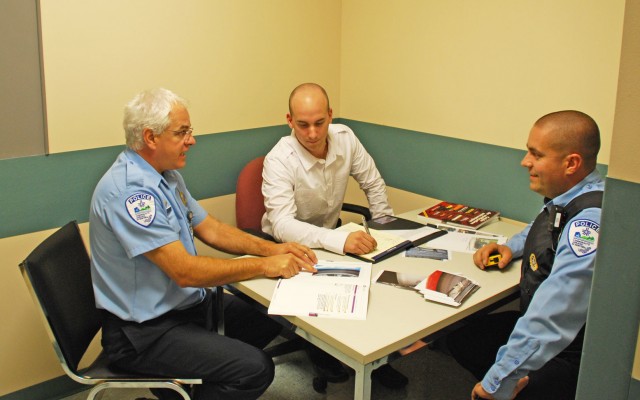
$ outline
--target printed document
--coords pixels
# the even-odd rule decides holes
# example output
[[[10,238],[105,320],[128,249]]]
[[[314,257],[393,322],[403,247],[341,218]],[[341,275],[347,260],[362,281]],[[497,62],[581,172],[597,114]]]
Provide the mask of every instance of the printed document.
[[[448,234],[433,240],[428,243],[429,247],[472,254],[485,245],[491,243],[503,244],[507,242],[507,237],[486,232],[460,228],[450,227],[440,224],[437,228],[447,230]]]
[[[289,279],[280,279],[274,291],[268,311],[272,315],[307,316],[362,320],[366,320],[371,274],[371,263],[365,262],[331,261],[321,260],[315,266],[318,272],[312,273],[304,271]]]

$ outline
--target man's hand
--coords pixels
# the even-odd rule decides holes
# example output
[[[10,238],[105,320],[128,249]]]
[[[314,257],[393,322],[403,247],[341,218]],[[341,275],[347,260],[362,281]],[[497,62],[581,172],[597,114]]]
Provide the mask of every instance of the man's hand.
[[[485,391],[480,382],[478,382],[475,386],[471,394],[471,400],[483,399],[487,399],[491,400],[495,398],[490,394]],[[521,390],[523,390],[527,385],[529,381],[529,377],[527,376],[520,379],[517,384],[512,395],[511,399],[515,399]]]
[[[349,234],[346,240],[344,247],[344,252],[359,255],[367,254],[374,250],[377,246],[377,243],[374,238],[370,235],[363,231],[357,231]]]
[[[506,246],[493,243],[484,246],[478,250],[474,253],[473,258],[474,264],[478,267],[483,270],[486,268],[488,261],[490,255],[494,253],[499,253],[502,257],[498,264],[498,268],[502,269],[508,265],[512,259],[512,254],[510,248]]]
[[[264,273],[266,277],[273,278],[281,277],[286,279],[298,274],[303,269],[314,273],[316,270],[313,265],[308,263],[308,259],[304,260],[292,254],[282,254],[263,258],[265,265]]]
[[[483,399],[487,399],[491,400],[495,398],[494,397],[485,391],[480,382],[478,382],[474,387],[471,394],[471,400]]]
[[[276,255],[287,254],[291,254],[295,256],[304,262],[307,266],[312,267],[312,269],[304,268],[315,272],[315,268],[314,270],[313,267],[318,262],[317,257],[313,251],[309,247],[293,242],[286,242],[288,243],[275,244],[273,254]]]

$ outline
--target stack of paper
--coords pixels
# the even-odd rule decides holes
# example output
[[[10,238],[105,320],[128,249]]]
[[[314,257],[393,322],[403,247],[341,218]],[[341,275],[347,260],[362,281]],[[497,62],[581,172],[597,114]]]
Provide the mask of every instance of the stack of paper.
[[[414,287],[423,295],[425,299],[442,303],[454,306],[460,306],[463,300],[480,287],[477,283],[461,275],[445,272],[440,270],[436,270],[429,276]]]

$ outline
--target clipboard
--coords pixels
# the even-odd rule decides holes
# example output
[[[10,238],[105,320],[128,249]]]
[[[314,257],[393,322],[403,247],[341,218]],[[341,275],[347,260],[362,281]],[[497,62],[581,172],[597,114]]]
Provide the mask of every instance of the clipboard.
[[[381,230],[408,230],[420,228],[426,226],[424,224],[395,216],[387,215],[380,217],[371,219],[368,223],[369,227],[374,229]]]

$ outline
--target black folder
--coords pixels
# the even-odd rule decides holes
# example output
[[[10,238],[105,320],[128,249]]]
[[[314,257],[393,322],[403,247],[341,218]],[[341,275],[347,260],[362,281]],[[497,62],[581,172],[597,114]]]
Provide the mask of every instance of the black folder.
[[[367,222],[368,227],[377,230],[408,230],[421,228],[427,226],[438,229],[435,225],[429,224],[422,224],[418,222],[409,220],[394,216],[382,216],[371,220]],[[392,256],[411,247],[416,247],[429,241],[449,233],[445,230],[438,230],[438,231],[424,236],[412,241],[407,240],[370,258],[366,257],[366,255],[362,256],[351,254],[350,255],[366,261],[376,263]]]

